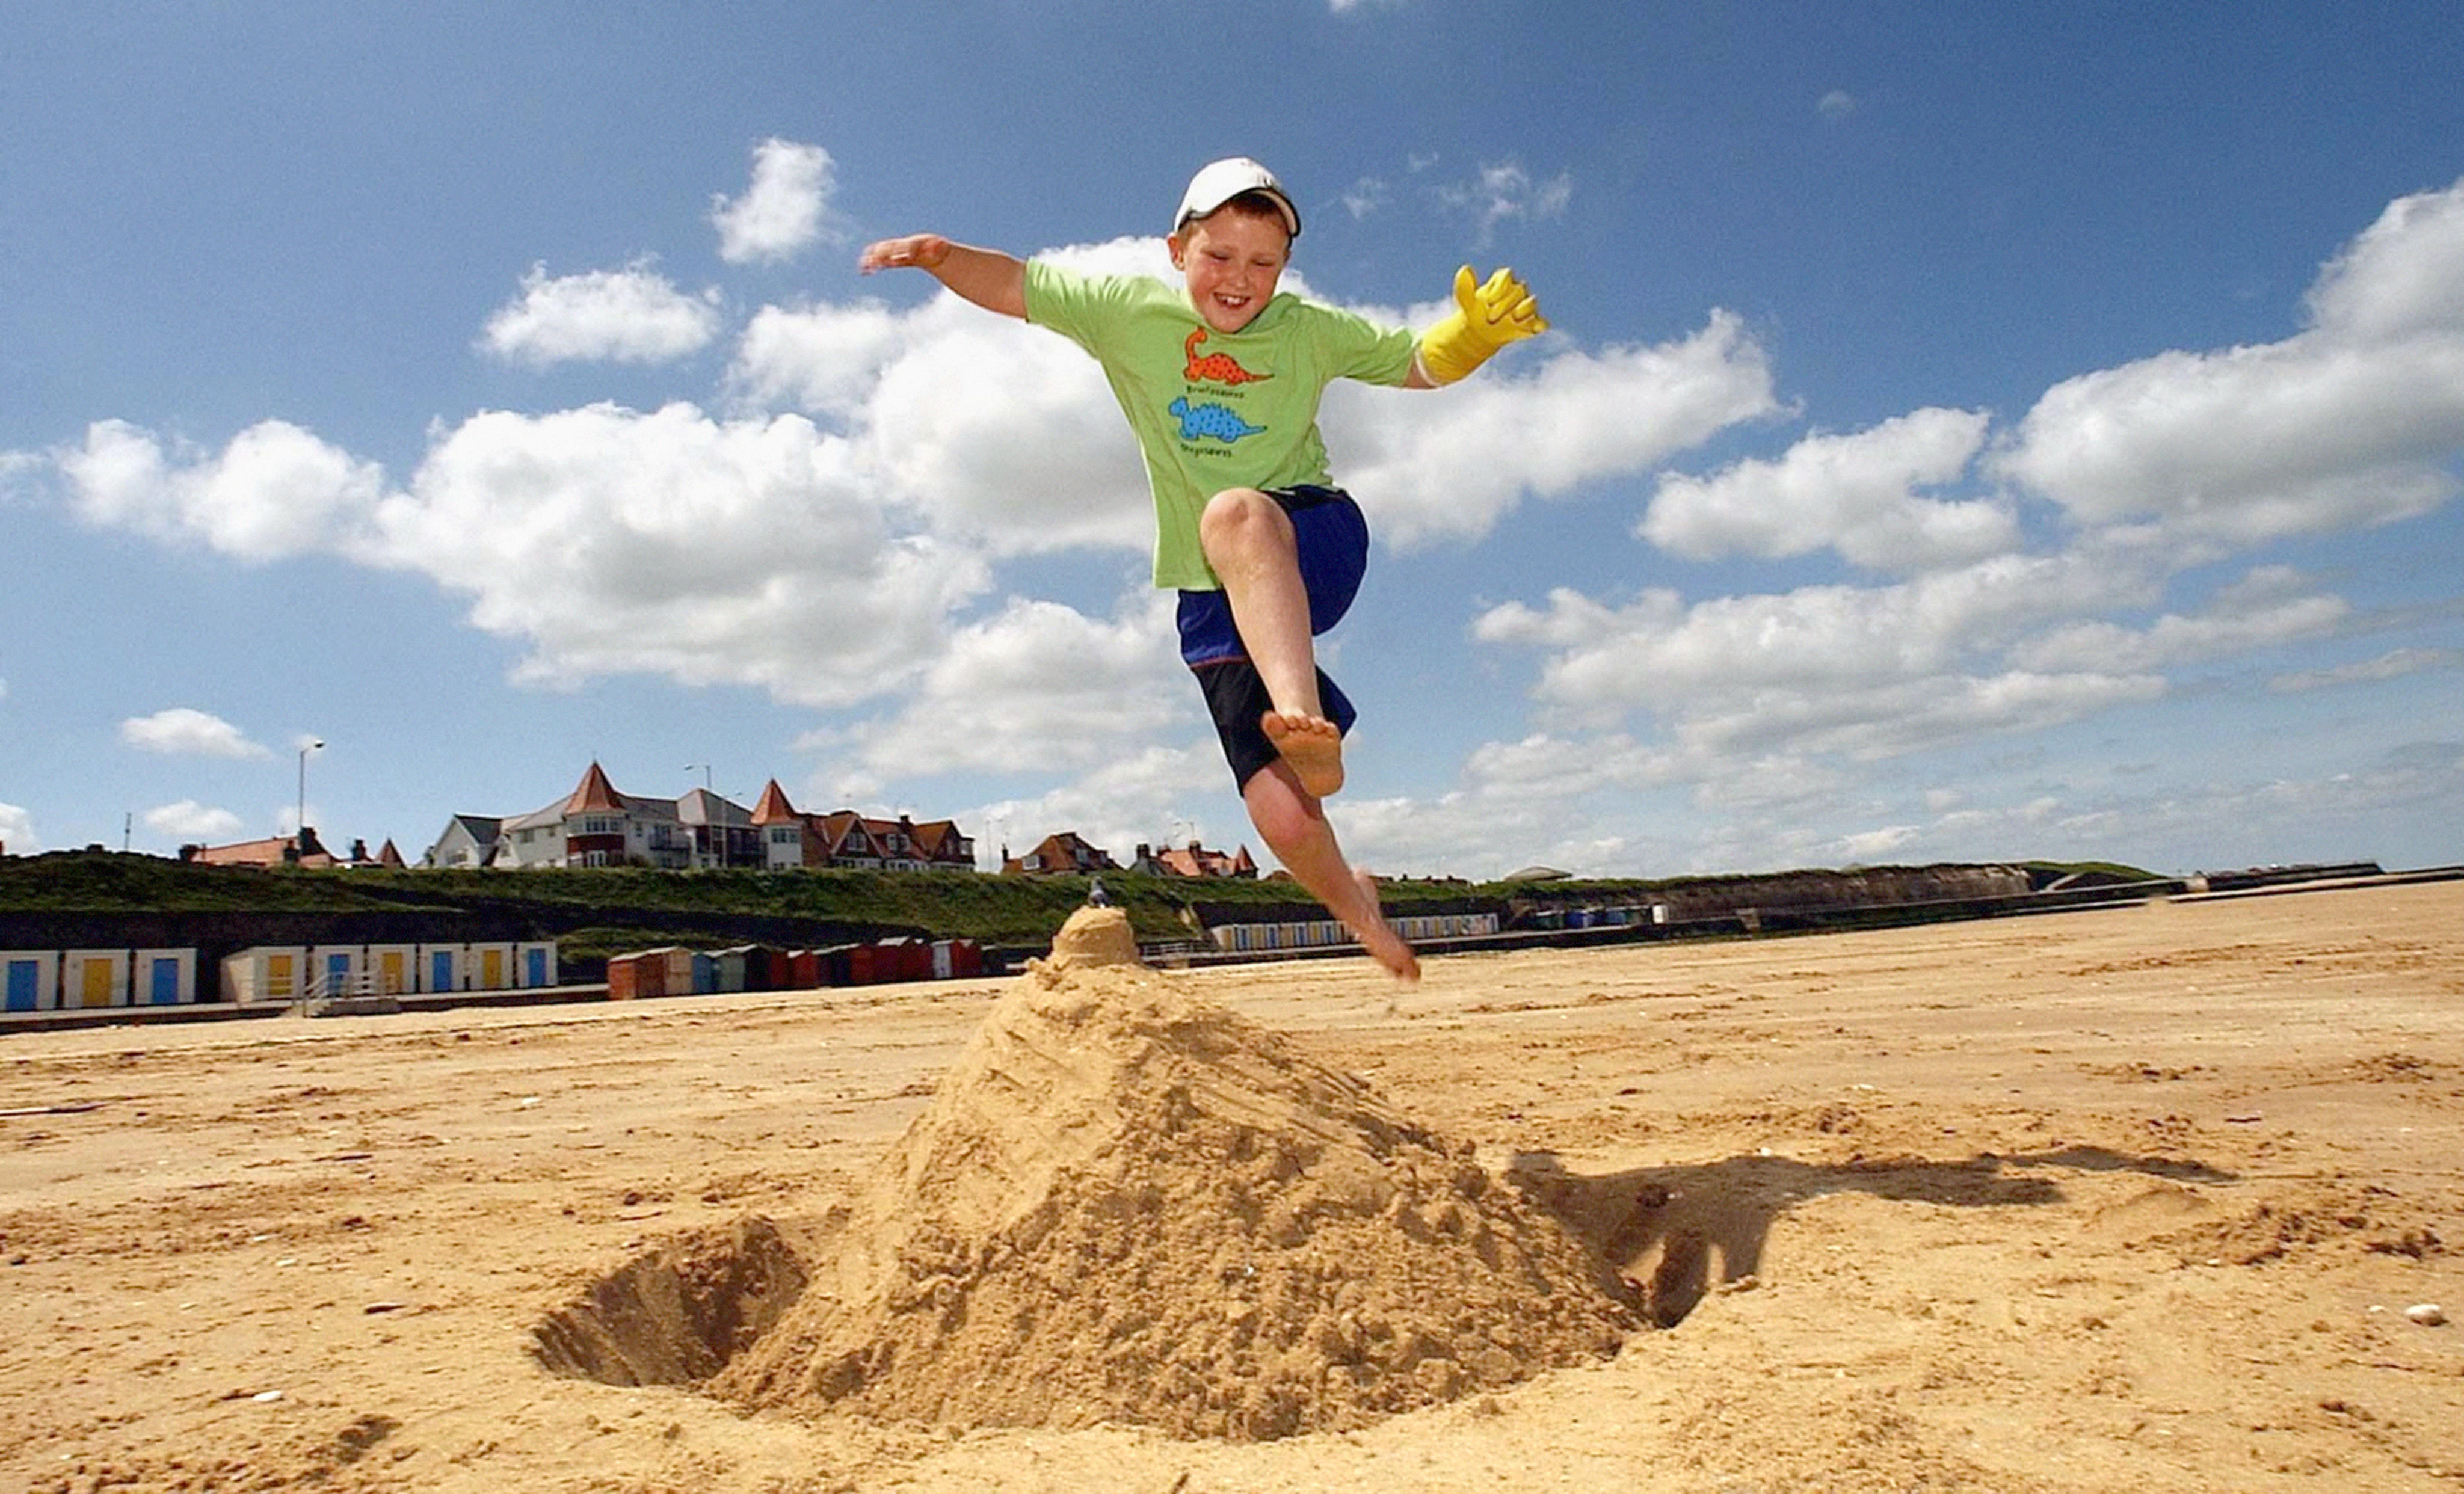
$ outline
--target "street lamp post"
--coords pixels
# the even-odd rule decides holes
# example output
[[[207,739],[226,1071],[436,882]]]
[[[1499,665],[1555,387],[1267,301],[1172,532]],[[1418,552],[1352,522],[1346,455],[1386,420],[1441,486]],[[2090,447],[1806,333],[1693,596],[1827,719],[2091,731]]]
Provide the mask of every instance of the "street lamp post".
[[[319,739],[313,739],[298,748],[297,762],[297,805],[295,828],[295,840],[298,852],[304,856],[307,829],[305,819],[305,763],[310,752],[321,749],[325,744]]]

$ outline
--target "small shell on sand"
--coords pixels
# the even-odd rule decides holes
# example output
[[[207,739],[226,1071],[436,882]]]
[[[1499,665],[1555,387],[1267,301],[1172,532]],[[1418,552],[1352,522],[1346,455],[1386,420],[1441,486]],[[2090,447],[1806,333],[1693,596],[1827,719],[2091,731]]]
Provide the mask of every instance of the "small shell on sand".
[[[2405,1316],[2412,1323],[2426,1327],[2443,1326],[2449,1320],[2441,1306],[2434,1303],[2421,1303],[2405,1308]]]
[[[1056,971],[1115,965],[1137,965],[1140,961],[1129,919],[1122,909],[1089,906],[1072,912],[1053,940],[1047,965]]]

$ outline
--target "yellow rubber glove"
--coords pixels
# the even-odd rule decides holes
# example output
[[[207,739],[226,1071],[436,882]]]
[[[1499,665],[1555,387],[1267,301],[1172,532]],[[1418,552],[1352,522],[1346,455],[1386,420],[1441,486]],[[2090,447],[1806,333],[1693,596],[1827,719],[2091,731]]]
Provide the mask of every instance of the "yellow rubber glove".
[[[1473,270],[1467,265],[1459,269],[1452,288],[1458,308],[1422,335],[1419,344],[1419,363],[1430,379],[1442,385],[1465,377],[1505,345],[1549,329],[1529,290],[1507,268],[1500,267],[1485,283],[1476,285]]]

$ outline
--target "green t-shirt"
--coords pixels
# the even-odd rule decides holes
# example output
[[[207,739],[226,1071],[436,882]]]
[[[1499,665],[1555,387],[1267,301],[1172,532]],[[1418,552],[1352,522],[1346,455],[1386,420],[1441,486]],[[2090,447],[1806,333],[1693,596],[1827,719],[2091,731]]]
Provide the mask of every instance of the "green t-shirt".
[[[1070,338],[1097,359],[1140,445],[1157,515],[1153,581],[1157,587],[1211,591],[1221,585],[1202,558],[1199,518],[1211,496],[1229,488],[1331,484],[1327,454],[1315,422],[1322,390],[1337,377],[1397,386],[1409,379],[1417,338],[1409,329],[1384,329],[1355,315],[1279,292],[1250,324],[1236,335],[1215,332],[1200,319],[1183,288],[1148,275],[1087,276],[1043,262],[1029,261],[1024,278],[1028,320]]]

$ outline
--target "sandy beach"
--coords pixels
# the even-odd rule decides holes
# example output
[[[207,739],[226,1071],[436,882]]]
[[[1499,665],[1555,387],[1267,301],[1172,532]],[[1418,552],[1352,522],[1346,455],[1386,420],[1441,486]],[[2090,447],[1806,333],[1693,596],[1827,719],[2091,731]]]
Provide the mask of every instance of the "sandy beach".
[[[1007,980],[332,1020],[290,1019],[11,1035],[0,1053],[0,1485],[11,1489],[617,1491],[1061,1490],[1224,1491],[2340,1490],[2464,1489],[2463,1329],[2464,1164],[2464,881],[2203,900],[1863,934],[1434,957],[1415,989],[1354,958],[1158,974],[1173,991],[1231,1008],[1565,1217],[1641,1294],[1618,1351],[1334,1429],[1257,1439],[1186,1438],[1145,1424],[965,1425],[745,1407],[685,1385],[622,1386],[553,1372],[537,1354],[539,1326],[664,1243],[773,1221],[813,1252],[929,1102]]]

